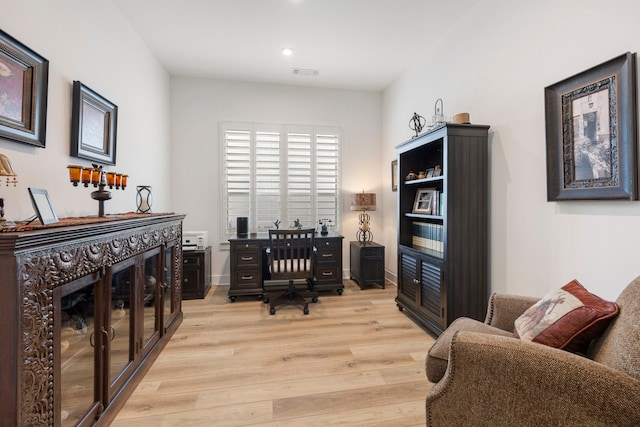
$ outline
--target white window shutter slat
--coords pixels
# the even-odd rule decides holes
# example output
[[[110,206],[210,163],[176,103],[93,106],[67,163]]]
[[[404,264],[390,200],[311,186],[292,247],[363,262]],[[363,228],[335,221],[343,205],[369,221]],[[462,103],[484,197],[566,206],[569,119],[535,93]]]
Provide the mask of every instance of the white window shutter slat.
[[[221,128],[224,150],[222,169],[224,177],[223,203],[226,235],[234,234],[237,216],[249,216],[252,230],[263,231],[273,227],[273,223],[277,218],[282,222],[281,228],[292,227],[296,219],[303,225],[313,227],[322,219],[327,219],[337,226],[339,219],[340,130],[334,128],[327,132],[319,128],[297,126],[293,127],[267,124],[239,124],[222,123]]]

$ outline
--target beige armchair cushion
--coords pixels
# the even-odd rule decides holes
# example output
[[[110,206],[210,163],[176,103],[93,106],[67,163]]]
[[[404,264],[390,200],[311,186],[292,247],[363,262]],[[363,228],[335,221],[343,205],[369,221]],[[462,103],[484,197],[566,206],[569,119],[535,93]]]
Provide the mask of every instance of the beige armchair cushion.
[[[449,354],[452,339],[455,333],[459,331],[469,331],[514,338],[513,333],[486,324],[466,317],[462,317],[453,321],[449,327],[441,334],[428,352],[426,362],[426,373],[428,380],[435,383],[439,381],[444,375],[448,364]]]
[[[490,298],[487,313],[484,323],[465,317],[454,320],[451,324],[438,338],[427,354],[425,367],[428,380],[435,383],[439,381],[445,373],[448,363],[450,345],[453,335],[458,331],[465,330],[506,337],[513,337],[514,320],[530,307],[537,302],[538,298],[499,294],[493,293]]]

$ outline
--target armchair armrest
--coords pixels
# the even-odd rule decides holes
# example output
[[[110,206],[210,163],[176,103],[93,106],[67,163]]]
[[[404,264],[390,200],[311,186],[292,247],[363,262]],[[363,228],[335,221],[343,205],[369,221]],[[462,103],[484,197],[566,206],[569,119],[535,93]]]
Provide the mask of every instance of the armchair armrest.
[[[426,400],[427,426],[471,425],[476,426],[530,426],[553,425],[625,426],[640,425],[640,382],[628,375],[586,358],[542,345],[498,336],[461,331],[454,336],[447,370],[444,377],[429,393]]]
[[[513,332],[514,326],[514,321],[530,307],[540,300],[539,298],[533,297],[519,296],[493,293],[490,297],[485,323],[489,325],[506,331]]]

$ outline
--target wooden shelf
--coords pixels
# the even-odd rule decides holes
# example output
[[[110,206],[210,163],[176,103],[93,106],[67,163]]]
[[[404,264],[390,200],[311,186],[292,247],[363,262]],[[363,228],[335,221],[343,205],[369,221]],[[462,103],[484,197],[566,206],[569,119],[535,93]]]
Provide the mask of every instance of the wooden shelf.
[[[437,215],[416,214],[416,213],[415,213],[408,212],[404,213],[404,216],[411,218],[422,219],[426,219],[443,220],[444,218],[443,216]]]
[[[433,183],[437,182],[442,181],[444,177],[443,176],[439,176],[437,177],[426,178],[411,180],[405,180],[404,183],[406,185],[415,185],[427,183]]]

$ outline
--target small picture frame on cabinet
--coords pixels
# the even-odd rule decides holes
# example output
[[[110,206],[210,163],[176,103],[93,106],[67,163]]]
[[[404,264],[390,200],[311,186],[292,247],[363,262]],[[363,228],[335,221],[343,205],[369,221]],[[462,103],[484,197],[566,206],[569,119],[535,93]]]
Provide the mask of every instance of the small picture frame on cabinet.
[[[440,177],[442,174],[442,170],[440,165],[436,165],[434,168],[433,177]]]
[[[43,225],[46,225],[58,222],[58,218],[50,198],[47,190],[28,187],[28,190],[32,204],[38,218]]]
[[[435,197],[436,191],[434,188],[428,188],[424,189],[417,189],[412,213],[416,214],[420,214],[431,215]]]

